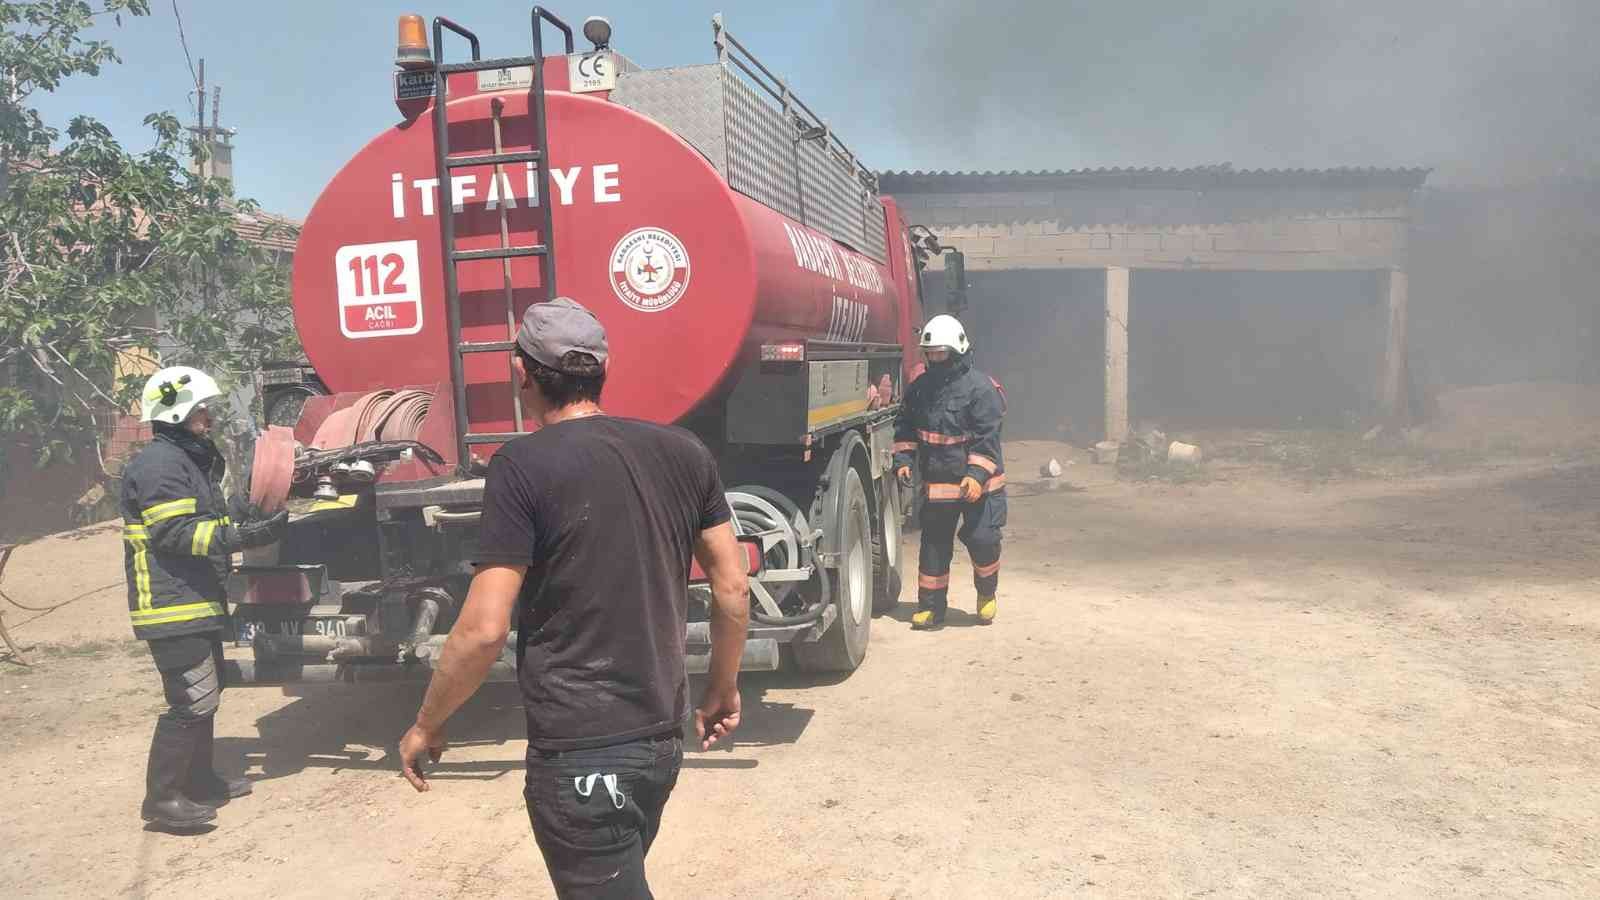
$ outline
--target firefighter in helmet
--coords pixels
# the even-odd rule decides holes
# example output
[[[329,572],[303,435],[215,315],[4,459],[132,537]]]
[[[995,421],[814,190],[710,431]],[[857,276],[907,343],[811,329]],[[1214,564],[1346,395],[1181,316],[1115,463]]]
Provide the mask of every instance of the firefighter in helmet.
[[[129,608],[135,637],[148,642],[170,707],[158,717],[150,750],[142,819],[170,829],[192,828],[215,818],[218,805],[251,792],[248,780],[222,778],[212,768],[213,727],[222,685],[222,633],[226,623],[225,581],[233,551],[276,542],[287,525],[287,512],[265,519],[238,499],[225,503],[220,483],[226,463],[210,437],[211,415],[206,405],[221,393],[215,380],[200,370],[182,366],[163,369],[149,379],[141,398],[142,420],[152,424],[153,438],[123,469],[121,502]]]
[[[935,629],[945,620],[954,540],[958,534],[968,549],[975,574],[977,620],[986,625],[995,619],[1002,531],[1007,511],[1000,434],[1006,402],[998,382],[972,368],[967,357],[970,346],[962,324],[950,315],[938,315],[925,324],[920,341],[928,367],[910,386],[895,425],[894,466],[898,480],[910,488],[919,474],[924,498],[918,586],[918,610],[911,619],[914,629]]]

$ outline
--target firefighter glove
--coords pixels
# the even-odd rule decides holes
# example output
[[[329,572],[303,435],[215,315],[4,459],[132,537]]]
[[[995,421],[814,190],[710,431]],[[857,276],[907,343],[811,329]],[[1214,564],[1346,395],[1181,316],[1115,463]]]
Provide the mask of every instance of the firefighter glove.
[[[236,493],[228,498],[227,503],[228,514],[234,524],[241,524],[265,517],[261,510],[251,503],[247,495],[240,493]]]
[[[983,493],[983,485],[970,475],[963,478],[960,484],[961,498],[964,502],[970,503],[975,502],[981,498]]]
[[[913,479],[911,470],[909,466],[900,466],[895,473],[896,477],[900,484],[908,488],[913,487]]]
[[[279,541],[287,530],[288,512],[284,510],[268,518],[233,526],[228,533],[227,550],[232,551],[269,545]]]

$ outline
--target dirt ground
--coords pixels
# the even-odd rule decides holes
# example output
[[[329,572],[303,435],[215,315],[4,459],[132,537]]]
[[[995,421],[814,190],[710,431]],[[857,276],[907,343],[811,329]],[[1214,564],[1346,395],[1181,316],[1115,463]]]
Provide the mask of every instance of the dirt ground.
[[[1012,506],[998,624],[979,629],[962,613],[940,634],[910,633],[908,604],[875,622],[868,661],[848,679],[823,683],[783,674],[745,678],[746,722],[729,750],[690,755],[650,862],[659,897],[1427,896],[1600,896],[1600,668],[1599,454],[1490,456],[1442,471],[1310,481],[1263,462],[1213,461],[1209,482],[1128,481],[1062,444],[1009,444]],[[37,662],[30,670],[0,662],[1,880],[6,896],[550,896],[521,800],[521,714],[510,686],[490,686],[456,719],[434,791],[416,796],[397,778],[390,748],[414,712],[421,688],[236,689],[227,693],[218,723],[220,767],[255,779],[255,794],[222,810],[216,830],[188,838],[143,831],[137,815],[147,740],[161,698],[147,652],[128,635],[123,595],[115,588],[36,619],[7,607],[6,620]],[[21,603],[55,602],[121,579],[118,534],[105,526],[21,548],[0,586]],[[970,569],[958,554],[953,606],[971,609]],[[1034,474],[1051,455],[1071,463],[1054,482]]]

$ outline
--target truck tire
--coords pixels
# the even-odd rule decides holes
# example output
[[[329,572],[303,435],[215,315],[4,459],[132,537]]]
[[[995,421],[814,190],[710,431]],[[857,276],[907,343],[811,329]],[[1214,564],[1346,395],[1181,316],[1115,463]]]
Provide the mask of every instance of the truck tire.
[[[883,478],[884,489],[880,514],[880,527],[874,530],[872,545],[874,580],[872,612],[874,616],[888,613],[898,604],[902,591],[903,567],[901,486],[888,473]]]
[[[314,385],[292,385],[269,392],[263,392],[263,420],[266,425],[279,425],[292,428],[298,423],[306,401],[313,397],[327,394]]]
[[[872,533],[866,493],[859,472],[851,465],[845,469],[840,499],[843,527],[839,542],[840,564],[838,570],[822,572],[821,577],[830,578],[837,615],[829,630],[816,641],[797,641],[792,644],[794,660],[800,669],[807,672],[850,672],[855,670],[865,658],[870,636],[873,584]]]

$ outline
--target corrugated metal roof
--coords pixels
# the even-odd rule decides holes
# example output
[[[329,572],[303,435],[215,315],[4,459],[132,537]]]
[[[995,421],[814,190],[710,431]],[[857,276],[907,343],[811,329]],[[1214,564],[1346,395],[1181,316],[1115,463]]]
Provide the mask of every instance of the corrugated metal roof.
[[[1229,164],[1188,168],[1106,168],[1042,171],[983,171],[979,172],[921,171],[886,171],[879,174],[879,187],[885,193],[934,193],[1099,188],[1206,189],[1281,187],[1366,188],[1396,188],[1415,189],[1421,187],[1431,170],[1421,168],[1235,169]]]

